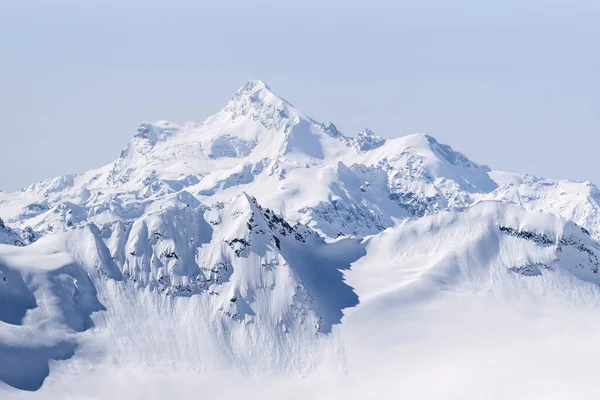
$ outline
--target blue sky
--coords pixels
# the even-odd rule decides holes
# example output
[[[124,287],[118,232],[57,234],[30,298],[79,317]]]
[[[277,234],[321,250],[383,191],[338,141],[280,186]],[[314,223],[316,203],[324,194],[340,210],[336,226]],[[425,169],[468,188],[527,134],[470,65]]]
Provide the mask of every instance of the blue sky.
[[[274,91],[320,122],[332,121],[345,133],[351,136],[367,126],[381,136],[398,136],[415,132],[429,133],[475,160],[497,169],[600,183],[600,171],[596,162],[600,141],[600,3],[596,1],[527,0],[498,2],[425,0],[421,1],[240,1],[6,1],[0,0],[0,146],[0,189],[13,191],[43,178],[95,168],[114,160],[142,121],[170,120],[176,122],[201,121],[222,107],[237,88],[250,79],[264,79]]]

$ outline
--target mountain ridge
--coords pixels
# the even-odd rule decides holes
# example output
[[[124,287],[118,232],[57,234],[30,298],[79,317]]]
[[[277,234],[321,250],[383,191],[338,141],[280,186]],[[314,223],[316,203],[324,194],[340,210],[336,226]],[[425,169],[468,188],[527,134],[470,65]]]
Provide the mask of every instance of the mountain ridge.
[[[90,208],[98,209],[99,203],[108,204],[129,192],[136,201],[155,198],[185,189],[205,199],[224,200],[242,187],[294,222],[308,222],[313,214],[329,209],[336,211],[340,198],[346,201],[335,221],[323,221],[312,226],[328,237],[374,233],[394,224],[384,214],[399,216],[410,214],[421,215],[444,207],[462,196],[461,191],[478,191],[477,184],[489,185],[486,170],[427,135],[411,135],[395,139],[385,140],[366,130],[354,138],[345,137],[332,123],[322,124],[303,114],[285,100],[275,95],[263,81],[253,81],[241,87],[223,109],[201,124],[143,123],[116,161],[99,169],[76,175],[68,175],[40,182],[24,190],[32,198],[29,203],[7,212],[11,200],[5,200],[0,211],[10,223],[26,221],[42,234],[67,224],[92,219]],[[337,183],[325,180],[318,182],[318,197],[308,186],[295,193],[286,192],[285,181],[303,179],[305,169],[314,169],[318,173],[336,180],[339,161],[352,171],[358,171],[354,164],[377,169],[388,175],[388,183],[373,195],[379,198],[377,208],[385,207],[394,211],[372,214],[374,200],[363,194],[372,182],[364,182],[361,189],[340,187]],[[262,189],[252,193],[252,186],[257,181],[270,186],[279,186],[284,191],[279,198],[265,198]],[[398,173],[420,170],[419,184],[397,180]],[[77,221],[72,218],[42,218],[41,214],[61,214],[56,205],[68,209],[69,216],[78,215]],[[361,230],[349,223],[346,218],[358,218],[368,227]],[[476,185],[461,178],[465,172]],[[352,180],[365,178],[362,172]],[[437,187],[437,178],[445,180]],[[11,198],[10,193],[0,197]]]

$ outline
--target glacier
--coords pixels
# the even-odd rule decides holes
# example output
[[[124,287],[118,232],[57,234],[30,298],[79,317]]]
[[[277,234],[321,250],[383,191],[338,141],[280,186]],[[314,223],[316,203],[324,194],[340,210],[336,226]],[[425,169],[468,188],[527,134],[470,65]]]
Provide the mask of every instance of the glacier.
[[[424,133],[383,139],[367,128],[355,137],[344,136],[333,123],[317,122],[277,95],[263,81],[251,81],[241,87],[223,109],[201,123],[144,122],[114,162],[97,169],[38,182],[18,192],[0,192],[0,392],[6,398],[65,397],[106,398],[188,396],[192,393],[229,398],[249,397],[334,398],[479,398],[588,396],[593,391],[591,366],[594,361],[600,293],[600,192],[595,185],[491,170]],[[578,374],[566,377],[560,366],[568,365]]]

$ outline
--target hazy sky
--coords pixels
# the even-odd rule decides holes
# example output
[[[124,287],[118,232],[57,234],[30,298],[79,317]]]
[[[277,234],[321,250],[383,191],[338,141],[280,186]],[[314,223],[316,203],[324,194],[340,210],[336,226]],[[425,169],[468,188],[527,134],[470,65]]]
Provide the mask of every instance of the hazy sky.
[[[342,132],[352,136],[366,126],[383,136],[398,136],[416,132],[429,133],[475,160],[497,169],[600,183],[599,153],[600,147],[600,1],[532,0],[483,1],[479,0],[359,1],[338,0],[266,1],[237,0],[217,1],[92,1],[10,1],[0,0],[0,189],[15,190],[43,178],[95,168],[113,161],[143,121],[170,120],[176,122],[201,121],[222,107],[237,88],[250,79],[264,79],[274,91],[317,120],[334,122]]]

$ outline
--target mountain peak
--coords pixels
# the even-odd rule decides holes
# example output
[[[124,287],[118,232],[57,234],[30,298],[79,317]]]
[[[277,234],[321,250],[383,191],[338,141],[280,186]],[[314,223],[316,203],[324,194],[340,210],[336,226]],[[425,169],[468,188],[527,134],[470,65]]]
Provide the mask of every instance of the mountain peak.
[[[286,105],[291,107],[291,104],[273,93],[270,87],[263,80],[250,80],[238,89],[233,97],[226,106],[224,110],[231,110],[240,107],[263,104],[279,107]]]
[[[460,166],[477,169],[487,172],[491,171],[489,167],[485,165],[480,165],[470,160],[463,154],[453,149],[448,145],[440,143],[433,137],[425,134],[421,135],[426,139],[429,144],[431,148],[440,158],[445,160],[451,164],[455,166]],[[497,185],[493,184],[490,188],[492,191]]]
[[[272,90],[270,88],[264,81],[260,80],[251,80],[238,89],[238,93],[241,92],[246,92],[253,93],[264,89],[270,91]]]
[[[220,112],[206,120],[205,123],[215,122],[215,120],[228,121],[233,121],[243,118],[250,119],[258,122],[268,129],[274,128],[279,130],[287,125],[289,120],[294,120],[294,117],[302,115],[294,106],[282,98],[273,93],[268,85],[264,82],[260,80],[253,80],[248,82],[238,89],[232,98]]]
[[[355,140],[356,146],[362,151],[368,151],[382,146],[386,141],[384,138],[377,136],[374,132],[367,128],[358,134]]]

